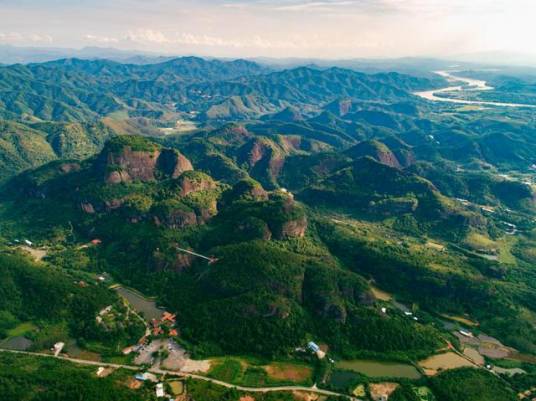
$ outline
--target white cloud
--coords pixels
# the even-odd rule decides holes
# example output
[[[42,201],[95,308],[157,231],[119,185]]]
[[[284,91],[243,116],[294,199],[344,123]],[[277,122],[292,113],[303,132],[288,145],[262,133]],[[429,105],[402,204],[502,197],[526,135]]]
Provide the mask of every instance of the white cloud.
[[[230,40],[222,37],[203,34],[197,34],[185,32],[177,32],[165,33],[161,31],[152,29],[139,29],[135,30],[132,30],[122,37],[122,40],[132,42],[143,44],[174,45],[212,46],[239,47],[244,47],[244,42],[237,40]]]
[[[84,35],[84,40],[95,43],[104,44],[109,44],[118,43],[119,39],[117,38],[105,36],[100,36],[91,34],[88,34]]]
[[[313,11],[317,12],[322,11],[330,11],[342,7],[350,6],[355,5],[355,1],[310,1],[312,2],[307,2],[277,6],[272,9],[279,11]]]
[[[533,21],[536,10],[536,0],[178,0],[23,0],[0,0],[0,42],[22,45],[35,45],[53,42],[55,46],[80,47],[92,44],[176,54],[194,54],[231,57],[246,56],[313,57],[347,58],[358,57],[444,56],[462,52],[501,50],[536,53],[532,42],[536,34],[536,25]]]
[[[291,41],[273,41],[262,37],[258,35],[248,38],[243,38],[237,39],[211,35],[186,32],[177,32],[165,33],[161,31],[152,29],[140,29],[131,31],[124,35],[123,40],[143,44],[178,45],[216,47],[241,48],[258,48],[263,49],[296,47],[300,45],[305,45],[305,43],[298,44]]]
[[[319,50],[323,48],[340,49],[368,49],[381,46],[376,37],[372,35],[363,34],[357,37],[352,36],[348,37],[341,36],[334,40],[318,34],[309,35],[305,34],[290,34],[285,39],[271,38],[259,35],[237,38],[218,36],[188,32],[163,32],[159,30],[146,28],[133,30],[117,37],[101,37],[89,34],[84,36],[85,40],[97,43],[106,43],[138,45],[149,47],[159,46],[163,48],[172,49],[181,46],[189,48],[208,48],[261,50],[290,50],[294,51],[305,50]]]
[[[0,32],[0,42],[11,44],[26,44],[30,43],[41,44],[48,44],[53,42],[53,36],[46,34],[27,33],[13,32]]]

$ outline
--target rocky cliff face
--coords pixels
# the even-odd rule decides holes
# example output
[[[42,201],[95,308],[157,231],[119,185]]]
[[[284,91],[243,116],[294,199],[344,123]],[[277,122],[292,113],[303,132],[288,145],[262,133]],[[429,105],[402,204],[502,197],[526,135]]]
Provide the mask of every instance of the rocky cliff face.
[[[178,209],[174,209],[167,212],[165,216],[154,216],[155,224],[160,225],[164,225],[169,228],[174,229],[180,229],[197,224],[197,215],[192,211],[186,211]]]
[[[186,174],[180,177],[180,196],[186,196],[190,194],[190,193],[202,191],[216,189],[216,184],[209,176],[201,175],[202,174],[190,175]]]
[[[280,235],[278,235],[282,238],[300,238],[304,237],[307,227],[307,220],[305,216],[304,216],[297,219],[289,221],[283,224]]]
[[[274,237],[279,239],[298,238],[304,237],[308,224],[307,218],[302,207],[295,202],[294,197],[290,194],[285,194],[282,206],[283,211],[282,216],[283,220],[281,225],[275,229],[273,233]]]
[[[259,140],[256,140],[249,144],[248,144],[244,150],[246,153],[245,157],[246,161],[250,168],[254,167],[257,163],[267,156],[271,151],[270,147],[266,145],[266,144]]]
[[[376,159],[381,163],[387,165],[391,167],[400,168],[401,166],[398,160],[394,154],[390,151],[385,152],[379,151],[376,155]]]
[[[143,150],[137,150],[127,144],[118,149],[110,150],[105,149],[99,159],[97,167],[103,172],[105,183],[110,184],[128,183],[135,181],[147,182],[162,178],[178,178],[184,171],[194,170],[190,161],[176,150],[168,149],[161,150],[156,148]]]
[[[191,255],[183,253],[174,253],[174,257],[170,257],[169,252],[162,252],[159,248],[153,252],[151,265],[154,269],[158,271],[167,270],[172,270],[176,272],[181,272],[187,270],[192,264],[194,259]]]
[[[380,142],[376,141],[364,141],[351,148],[346,151],[347,155],[355,159],[363,157],[371,157],[377,161],[388,166],[396,168],[401,168],[401,164],[393,152],[384,144]]]
[[[275,180],[280,174],[285,161],[285,158],[288,153],[293,151],[291,146],[286,150],[279,144],[265,138],[260,139],[256,138],[240,148],[237,153],[237,160],[240,165],[247,165],[249,174],[267,187],[275,187]],[[285,143],[282,139],[282,146],[291,145],[290,142]]]
[[[158,206],[154,212],[154,222],[158,225],[162,225],[172,229],[181,229],[186,227],[205,223],[217,214],[218,209],[217,204],[218,184],[209,176],[201,172],[195,171],[186,171],[178,179],[169,183],[168,191],[174,195],[158,203]]]
[[[166,177],[177,178],[184,172],[193,170],[193,167],[191,163],[187,158],[177,151],[169,149],[164,149],[160,154],[157,160],[157,167],[158,171]]]
[[[128,146],[126,146],[118,152],[110,152],[103,155],[105,158],[103,165],[105,172],[105,179],[106,183],[111,184],[127,183],[137,180],[144,182],[154,180],[157,161],[160,154],[159,150],[149,151],[134,151]]]

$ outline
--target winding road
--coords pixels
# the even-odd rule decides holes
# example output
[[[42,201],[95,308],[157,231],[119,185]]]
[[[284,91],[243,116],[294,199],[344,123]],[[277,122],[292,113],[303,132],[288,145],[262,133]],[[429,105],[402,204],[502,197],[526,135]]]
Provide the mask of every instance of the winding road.
[[[517,103],[510,103],[486,101],[476,101],[450,98],[441,96],[437,94],[452,92],[463,92],[486,91],[494,90],[494,88],[488,85],[485,81],[462,77],[460,77],[452,74],[455,72],[439,71],[434,72],[452,83],[463,82],[464,85],[451,86],[440,89],[417,92],[413,93],[415,95],[427,100],[437,102],[443,102],[470,105],[505,107],[520,108],[536,108],[536,105],[523,104]]]
[[[153,368],[148,371],[156,374],[174,376],[206,381],[223,387],[236,389],[240,391],[256,393],[299,391],[313,393],[330,396],[343,397],[351,401],[363,401],[359,399],[348,395],[321,389],[315,387],[291,386],[265,387],[247,387],[235,385],[230,383],[199,375],[172,371],[157,368]],[[78,364],[101,367],[108,367],[118,369],[122,368],[133,371],[139,371],[141,367],[135,366],[100,362],[96,361],[91,361],[61,356],[56,356],[49,354],[3,349],[0,348],[0,352],[15,354],[27,355],[36,357],[51,358],[67,361]]]

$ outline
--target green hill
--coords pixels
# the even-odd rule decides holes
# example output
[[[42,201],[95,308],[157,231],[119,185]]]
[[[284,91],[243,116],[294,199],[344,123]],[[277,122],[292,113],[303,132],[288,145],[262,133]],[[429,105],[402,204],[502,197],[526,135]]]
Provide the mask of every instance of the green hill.
[[[0,121],[0,165],[1,169],[0,180],[4,180],[26,169],[37,167],[50,161],[58,159],[84,159],[100,151],[104,143],[113,133],[101,124],[69,123],[44,123],[30,124],[11,121]]]

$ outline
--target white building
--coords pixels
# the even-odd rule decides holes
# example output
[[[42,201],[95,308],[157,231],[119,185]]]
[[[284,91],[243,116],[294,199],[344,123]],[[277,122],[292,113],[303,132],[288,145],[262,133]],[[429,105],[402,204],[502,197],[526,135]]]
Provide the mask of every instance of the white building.
[[[58,356],[60,354],[62,350],[65,345],[63,342],[59,342],[53,345],[52,351],[54,352],[54,356]]]
[[[165,396],[164,387],[163,383],[158,383],[156,386],[156,397],[161,398]]]
[[[468,331],[464,330],[459,330],[459,333],[464,336],[469,338],[473,338],[474,337],[472,333]]]

